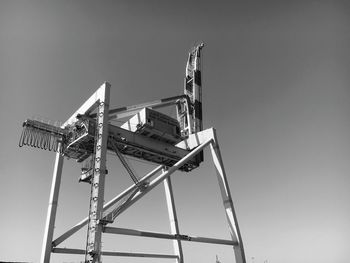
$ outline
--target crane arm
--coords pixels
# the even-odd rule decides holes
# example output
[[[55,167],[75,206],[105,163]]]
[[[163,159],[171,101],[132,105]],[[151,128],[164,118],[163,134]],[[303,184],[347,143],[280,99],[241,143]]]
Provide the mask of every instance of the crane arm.
[[[155,109],[169,106],[174,105],[180,101],[189,105],[190,101],[190,99],[187,95],[183,94],[184,95],[180,95],[166,98],[149,102],[138,104],[111,109],[109,111],[109,119],[119,119],[129,117],[135,115],[137,112],[146,107],[148,108]],[[96,114],[95,113],[88,116],[91,118],[95,118]]]

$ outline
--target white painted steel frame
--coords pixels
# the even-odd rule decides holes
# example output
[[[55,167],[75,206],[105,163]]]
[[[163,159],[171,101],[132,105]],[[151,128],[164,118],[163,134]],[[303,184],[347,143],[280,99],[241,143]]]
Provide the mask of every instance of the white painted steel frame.
[[[82,228],[88,223],[88,217],[86,217],[64,233],[57,238],[52,242],[53,247],[57,246],[67,239]],[[137,185],[132,185],[127,189],[104,205],[103,210],[105,211],[110,208],[118,202],[127,195],[137,189]],[[140,181],[141,183],[146,181],[150,178],[156,174],[161,170],[162,170],[163,166],[158,166],[153,170],[142,178]]]
[[[110,256],[129,257],[135,257],[154,258],[158,258],[173,259],[177,259],[177,255],[160,254],[142,253],[138,253],[132,252],[134,253],[124,252],[104,251],[100,253],[105,256]],[[53,248],[53,253],[70,254],[85,254],[85,250],[80,249],[64,248]]]
[[[134,256],[172,258],[182,263],[183,258],[180,240],[195,241],[200,242],[233,245],[236,263],[245,263],[244,249],[230,192],[227,179],[222,160],[215,129],[211,128],[194,134],[191,134],[188,139],[176,145],[179,147],[192,149],[192,151],[174,165],[163,172],[149,183],[147,188],[137,192],[122,209],[119,214],[125,211],[160,183],[164,182],[165,188],[172,192],[167,193],[169,213],[172,230],[172,234],[150,233],[154,237],[163,235],[163,238],[174,239],[177,243],[174,255],[147,254],[143,253],[135,253]],[[183,236],[179,234],[174,203],[170,178],[170,175],[176,171],[184,164],[209,145],[210,146],[220,188],[226,215],[232,239],[231,241],[208,238]],[[88,223],[89,218],[84,219],[52,242],[61,177],[63,162],[63,156],[57,153],[54,171],[51,190],[42,252],[41,263],[49,263],[51,252],[60,253],[69,253],[82,254],[83,250],[56,248],[56,246],[65,240]],[[68,120],[65,125],[74,122],[77,114],[86,114],[92,111],[99,106],[103,106],[103,114],[100,116],[101,130],[102,135],[98,138],[105,141],[101,141],[101,153],[99,162],[103,163],[99,168],[102,175],[105,170],[105,165],[107,137],[107,127],[108,109],[110,84],[104,83]],[[122,193],[103,206],[104,178],[99,177],[99,182],[93,181],[92,187],[97,182],[99,190],[96,196],[98,201],[96,209],[98,215],[95,220],[102,219],[102,212],[111,207],[128,194],[137,189],[136,185],[131,186]],[[113,252],[101,252],[100,245],[102,232],[110,233],[123,232],[115,228],[104,227],[96,221],[97,234],[94,238],[94,249],[98,256],[94,258],[92,262],[100,262],[100,255],[117,255],[132,256],[133,253]],[[144,182],[152,177],[165,167],[161,165],[155,169],[141,179],[140,182]],[[126,234],[137,233],[123,230]],[[141,231],[143,237],[147,235],[145,231]],[[104,101],[103,105],[99,104]]]
[[[164,173],[156,179],[150,183],[148,188],[143,192],[138,192],[120,212],[121,213],[133,204],[162,181],[169,177],[174,172],[183,164],[190,155],[194,156],[210,143],[213,160],[216,169],[218,181],[221,192],[224,207],[229,227],[232,240],[234,245],[233,245],[236,263],[246,263],[244,249],[236,215],[234,209],[226,174],[223,164],[215,129],[211,128],[195,134],[190,135],[188,139],[183,142],[188,148],[195,148],[193,151]]]
[[[177,241],[186,241],[203,243],[214,244],[226,245],[233,246],[237,246],[238,244],[237,242],[230,240],[221,239],[204,237],[184,235],[182,234],[170,234],[154,232],[137,230],[135,229],[131,229],[112,227],[104,227],[103,231],[104,233],[115,234],[134,236],[151,238],[164,239],[172,240]]]
[[[101,259],[102,229],[103,225],[98,222],[103,218],[104,189],[105,187],[106,165],[107,146],[108,134],[108,115],[110,99],[110,84],[104,83],[100,88],[96,97],[95,97],[98,110],[97,121],[97,126],[95,138],[94,163],[94,167],[91,185],[91,192],[89,213],[88,230],[86,249],[85,261],[91,263],[100,263]]]
[[[243,244],[240,232],[236,215],[234,208],[232,199],[227,178],[222,159],[218,142],[215,130],[213,128],[213,137],[214,141],[210,146],[213,160],[216,170],[219,184],[223,201],[223,204],[229,226],[231,237],[233,241],[237,243],[237,245],[233,246],[236,262],[237,263],[244,263],[246,262]]]
[[[49,263],[51,254],[53,248],[53,244],[52,242],[54,231],[56,214],[58,201],[59,191],[61,181],[63,162],[63,156],[58,153],[57,152],[56,156],[54,172],[53,174],[51,190],[47,215],[43,245],[42,246],[41,263]],[[64,124],[63,128],[68,125],[75,121],[78,114],[83,115],[89,113],[95,109],[102,101],[106,107],[103,108],[108,111],[110,88],[110,84],[106,82],[73,114]],[[105,141],[104,145],[107,145],[107,139],[108,133],[107,128],[108,122],[108,113],[101,117],[107,120],[103,122],[102,126],[104,129],[105,138],[103,138]],[[103,149],[104,153],[101,157],[101,163],[105,163],[105,157],[106,153],[106,149]],[[105,172],[105,166],[102,165],[102,168]],[[102,202],[98,202],[103,204],[103,194],[102,197]]]
[[[59,192],[61,180],[63,163],[64,159],[62,155],[60,154],[60,150],[57,151],[56,156],[54,168],[51,188],[48,208],[45,228],[40,262],[43,263],[48,263],[50,260],[51,251],[52,247],[52,241],[54,233],[54,229],[56,216],[58,202]],[[59,149],[61,146],[59,144]]]
[[[124,209],[120,211],[120,213],[124,212],[124,211],[159,184],[165,179],[177,170],[185,163],[199,152],[205,147],[211,143],[212,139],[210,139],[203,143],[179,161],[176,164],[165,171],[151,182],[146,189],[141,192],[138,192],[130,202]],[[75,233],[83,227],[88,223],[88,218],[85,218],[63,234],[53,241],[53,247],[57,246]],[[139,187],[137,185],[133,185],[123,192],[111,200],[105,205],[103,209],[106,210],[110,208],[114,205],[124,197]],[[163,166],[159,166],[142,178],[139,183],[141,183],[146,181],[156,174],[161,170],[162,170]]]
[[[157,108],[167,107],[175,104],[180,100],[185,100],[188,105],[190,103],[189,98],[187,95],[179,95],[177,96],[176,96],[165,98],[158,100],[150,102],[123,107],[109,110],[110,120],[115,119],[120,119],[132,116],[136,114],[145,107],[153,109],[159,109]],[[92,117],[95,115],[91,115]]]
[[[184,158],[180,160],[175,164],[171,167],[170,167],[159,176],[148,184],[148,187],[141,191],[139,191],[131,198],[127,204],[123,205],[123,208],[120,210],[118,215],[125,211],[132,205],[140,199],[167,178],[176,171],[189,160],[195,156],[207,146],[212,142],[212,139],[209,139],[188,154]]]
[[[171,177],[169,177],[164,180],[164,186],[166,199],[170,224],[171,234],[173,234],[179,236],[180,234],[177,216],[174,198],[173,190],[171,181]],[[174,241],[173,239],[173,244],[174,254],[178,256],[177,260],[176,258],[176,263],[182,263],[184,262],[182,246],[181,241],[180,239],[175,239]]]

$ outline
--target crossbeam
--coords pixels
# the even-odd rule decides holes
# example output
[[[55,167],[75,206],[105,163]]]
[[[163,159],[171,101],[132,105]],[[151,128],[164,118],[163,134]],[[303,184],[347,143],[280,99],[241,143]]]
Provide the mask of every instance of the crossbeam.
[[[164,254],[160,254],[142,253],[137,253],[121,252],[107,251],[103,251],[100,253],[104,256],[110,256],[129,257],[134,257],[153,258],[157,258],[172,259],[176,259],[179,257],[175,255]],[[81,249],[63,248],[55,248],[51,251],[54,253],[67,254],[78,254],[83,255],[85,254],[85,250]]]
[[[197,242],[203,243],[224,245],[237,246],[239,242],[237,242],[230,240],[221,239],[205,237],[193,236],[178,234],[170,234],[155,232],[143,231],[139,230],[122,228],[110,227],[104,227],[102,231],[105,233],[114,234],[115,234],[144,237],[153,238],[164,239],[177,240]]]
[[[114,144],[120,146],[119,151],[124,154],[137,157],[142,155],[145,160],[168,166],[172,166],[178,161],[182,158],[186,156],[189,152],[186,148],[171,145],[148,137],[129,131],[117,126],[109,125],[109,141],[113,140]],[[186,166],[181,169],[194,169],[199,165],[196,161],[192,159],[188,159]],[[113,146],[112,148],[110,142],[107,149],[114,151]]]
[[[154,109],[170,106],[175,104],[180,100],[186,100],[187,105],[191,102],[187,95],[177,95],[179,96],[175,96],[149,102],[134,105],[121,107],[109,110],[110,120],[115,119],[120,119],[132,116],[142,109],[146,107]],[[96,117],[96,114],[91,114],[90,117]]]

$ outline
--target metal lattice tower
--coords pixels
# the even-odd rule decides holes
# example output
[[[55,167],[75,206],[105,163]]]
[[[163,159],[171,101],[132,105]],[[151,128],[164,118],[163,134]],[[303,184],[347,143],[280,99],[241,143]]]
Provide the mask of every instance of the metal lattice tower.
[[[85,262],[97,263],[102,262],[102,256],[127,256],[171,259],[178,263],[185,262],[181,242],[198,242],[233,246],[236,263],[246,263],[244,250],[226,174],[223,164],[215,128],[203,129],[202,116],[201,50],[203,43],[189,52],[185,75],[184,94],[151,102],[114,109],[110,109],[110,84],[106,82],[60,127],[33,120],[26,120],[23,125],[24,128],[20,140],[19,146],[27,145],[56,152],[56,156],[42,250],[41,263],[49,263],[51,253],[85,254]],[[178,224],[171,177],[176,171],[189,172],[198,167],[203,160],[203,149],[210,147],[220,189],[224,208],[232,240],[193,236],[181,234]],[[91,187],[89,211],[88,216],[54,240],[54,230],[64,156],[83,164],[79,181],[89,183]],[[161,183],[164,183],[171,233],[162,233],[114,227],[108,226],[121,214]],[[103,251],[101,246],[104,233],[173,240],[174,254],[163,254],[135,253]],[[104,204],[105,177],[107,172],[106,165],[107,151],[114,151],[134,183],[111,200]],[[124,156],[130,156],[160,165],[140,178],[135,175]],[[86,249],[64,248],[58,246],[87,224]],[[157,111],[159,107],[176,106],[177,120]],[[112,119],[126,119],[121,127],[108,123]]]

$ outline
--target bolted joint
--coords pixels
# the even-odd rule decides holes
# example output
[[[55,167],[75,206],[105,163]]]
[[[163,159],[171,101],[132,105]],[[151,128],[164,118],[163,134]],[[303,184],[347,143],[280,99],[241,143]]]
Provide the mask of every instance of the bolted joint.
[[[176,234],[174,235],[176,239],[180,240],[184,240],[191,241],[191,237],[187,235]]]

